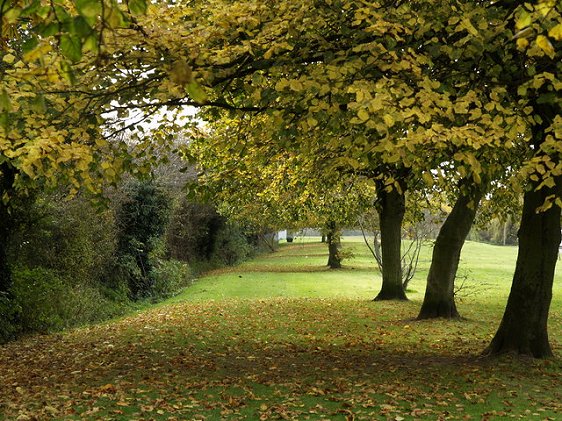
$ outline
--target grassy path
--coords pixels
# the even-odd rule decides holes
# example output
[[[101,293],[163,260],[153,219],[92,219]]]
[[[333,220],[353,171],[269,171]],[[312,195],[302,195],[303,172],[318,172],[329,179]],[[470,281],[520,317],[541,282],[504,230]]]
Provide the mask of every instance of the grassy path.
[[[560,358],[548,361],[494,360],[481,359],[478,355],[496,329],[508,291],[514,249],[468,244],[464,258],[470,294],[461,302],[460,309],[467,320],[451,322],[414,322],[423,292],[423,272],[427,270],[428,250],[423,258],[419,277],[412,283],[411,303],[371,303],[379,286],[371,264],[360,243],[349,243],[357,255],[342,271],[330,272],[323,268],[326,259],[321,244],[297,244],[229,270],[220,271],[198,281],[172,301],[116,321],[54,335],[34,336],[0,347],[0,419],[171,420],[231,420],[303,419],[318,420],[503,419],[509,417],[541,420],[558,418],[562,412],[562,363]],[[562,355],[562,287],[558,276],[549,329],[556,354]]]

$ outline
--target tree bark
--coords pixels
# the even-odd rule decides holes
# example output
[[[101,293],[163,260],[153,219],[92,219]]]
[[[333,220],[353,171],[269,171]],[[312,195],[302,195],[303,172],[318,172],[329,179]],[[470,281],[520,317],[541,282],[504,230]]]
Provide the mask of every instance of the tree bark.
[[[467,190],[463,190],[463,185],[455,205],[443,224],[440,230],[434,245],[431,264],[428,274],[425,297],[417,320],[436,318],[454,319],[460,317],[454,299],[454,285],[462,248],[475,218],[477,208],[483,194],[484,189],[482,185],[474,186],[469,186],[465,183]]]
[[[338,269],[342,267],[341,262],[340,247],[341,249],[341,239],[340,232],[338,228],[336,223],[330,221],[327,225],[327,235],[326,235],[328,247],[329,254],[328,261],[327,265],[332,269]]]
[[[551,299],[555,267],[561,238],[560,223],[561,209],[555,204],[545,212],[537,213],[536,209],[541,206],[548,195],[555,194],[559,197],[562,189],[562,179],[558,177],[554,188],[544,188],[536,192],[537,183],[533,183],[531,191],[525,192],[522,217],[518,234],[519,242],[518,256],[511,290],[503,317],[498,330],[487,349],[484,351],[484,355],[493,355],[512,353],[531,356],[537,358],[552,357],[552,351],[548,340],[547,322]]]
[[[0,200],[0,293],[9,293],[12,282],[11,271],[8,259],[8,246],[13,228],[14,230],[13,218],[9,207]],[[14,178],[15,174],[13,170],[8,164],[5,163],[0,166],[0,197],[5,193],[12,193]]]
[[[384,300],[407,300],[402,281],[401,252],[401,245],[402,223],[405,212],[405,184],[400,192],[394,188],[389,193],[384,187],[383,183],[377,183],[377,212],[379,213],[382,257],[382,287],[380,292],[374,299],[375,301]]]

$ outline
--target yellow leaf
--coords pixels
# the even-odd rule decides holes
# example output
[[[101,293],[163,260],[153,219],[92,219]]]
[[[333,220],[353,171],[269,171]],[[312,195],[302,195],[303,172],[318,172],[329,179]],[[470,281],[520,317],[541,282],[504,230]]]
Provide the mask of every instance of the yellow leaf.
[[[555,26],[549,30],[548,35],[552,38],[557,41],[561,41],[562,39],[562,23],[559,23],[559,24]]]
[[[518,48],[522,50],[526,48],[529,44],[529,41],[525,38],[518,38],[516,42]]]
[[[469,18],[463,18],[462,21],[462,25],[471,35],[476,36],[478,35],[478,31],[473,25]]]
[[[537,10],[544,16],[548,15],[553,8],[555,7],[556,1],[557,0],[541,0],[538,5],[535,6],[536,10]]]
[[[14,62],[15,58],[15,56],[9,53],[3,57],[3,61],[9,64],[12,64]]]
[[[363,122],[368,120],[369,118],[369,114],[367,110],[363,108],[359,110],[357,114],[358,118]]]
[[[426,172],[425,171],[422,175],[422,177],[427,186],[431,187],[433,184],[433,178],[431,174],[432,173]]]
[[[177,60],[174,64],[170,72],[170,79],[175,83],[182,86],[192,82],[193,78],[192,70],[190,66],[186,62],[182,60]]]
[[[301,82],[297,80],[291,80],[289,84],[290,88],[295,91],[301,91],[303,88],[303,86]]]
[[[538,35],[536,41],[538,46],[550,57],[554,57],[555,50],[547,37],[543,35]]]
[[[522,10],[518,17],[516,19],[515,26],[517,30],[520,30],[528,26],[532,23],[532,18],[530,14],[526,11]]]
[[[395,123],[395,121],[393,117],[389,114],[387,114],[383,116],[383,119],[385,123],[388,127],[393,127]]]

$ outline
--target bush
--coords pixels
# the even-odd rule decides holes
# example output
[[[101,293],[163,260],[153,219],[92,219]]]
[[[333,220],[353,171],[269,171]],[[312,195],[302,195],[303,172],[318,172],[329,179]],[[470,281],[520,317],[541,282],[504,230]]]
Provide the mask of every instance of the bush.
[[[35,331],[40,332],[47,332],[51,330],[61,329],[65,327],[66,309],[65,298],[67,294],[68,290],[62,281],[54,271],[42,268],[36,268],[34,269],[25,269],[15,270],[13,274],[13,284],[12,288],[13,300],[21,309],[19,320],[20,327],[22,331],[27,332]]]
[[[184,198],[175,208],[172,214],[166,237],[166,247],[169,251],[170,256],[175,259],[188,262],[192,268],[203,270],[218,266],[231,265],[238,263],[246,259],[255,252],[255,246],[251,244],[249,240],[239,227],[234,224],[230,223],[209,205],[191,202]]]
[[[218,231],[214,249],[212,250],[211,259],[218,263],[220,265],[234,265],[243,261],[253,254],[254,250],[239,228],[226,222],[219,231]]]
[[[154,298],[167,298],[172,296],[179,292],[182,288],[186,287],[191,279],[191,271],[189,267],[186,263],[175,260],[160,260],[153,270],[153,277],[155,281],[153,289],[153,294]]]
[[[114,218],[113,211],[96,209],[89,201],[78,197],[70,201],[57,197],[40,197],[28,210],[21,228],[11,239],[10,258],[13,266],[32,268],[43,268],[55,271],[61,278],[72,279],[74,284],[92,285],[100,281],[109,268],[115,265],[115,251],[116,247]]]
[[[72,285],[63,279],[53,270],[42,268],[33,269],[16,269],[13,274],[12,299],[7,303],[10,308],[18,309],[17,330],[23,332],[46,332],[58,330],[91,322],[100,321],[119,314],[123,313],[127,303],[109,300],[100,289],[85,285]]]
[[[19,332],[18,319],[21,313],[21,309],[11,298],[10,300],[8,293],[0,292],[0,343],[6,342],[14,338],[17,334]]]
[[[158,246],[160,238],[164,233],[169,219],[169,198],[153,184],[148,182],[134,182],[129,187],[129,197],[122,203],[117,212],[116,219],[118,230],[118,266],[119,272],[128,285],[131,298],[135,300],[152,296],[154,293],[155,281],[153,273],[155,259],[153,255]]]

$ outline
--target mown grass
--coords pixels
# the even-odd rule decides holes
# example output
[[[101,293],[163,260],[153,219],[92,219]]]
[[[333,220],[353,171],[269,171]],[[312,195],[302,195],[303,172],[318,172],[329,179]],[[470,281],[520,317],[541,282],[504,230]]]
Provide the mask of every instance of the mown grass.
[[[561,358],[544,361],[523,360],[510,357],[489,360],[478,356],[497,328],[507,296],[517,249],[470,243],[464,249],[461,273],[467,274],[465,297],[458,305],[466,320],[414,322],[421,301],[429,260],[430,248],[423,250],[418,274],[411,285],[410,302],[371,302],[380,285],[380,278],[361,241],[346,241],[346,247],[353,249],[356,257],[347,262],[343,270],[327,271],[325,245],[299,242],[283,246],[279,252],[202,278],[169,302],[113,322],[55,335],[31,337],[0,347],[0,409],[5,419],[113,419],[117,420],[270,419],[350,420],[457,419],[556,419],[562,411]],[[562,351],[561,283],[557,275],[550,321],[551,341],[558,356]]]

